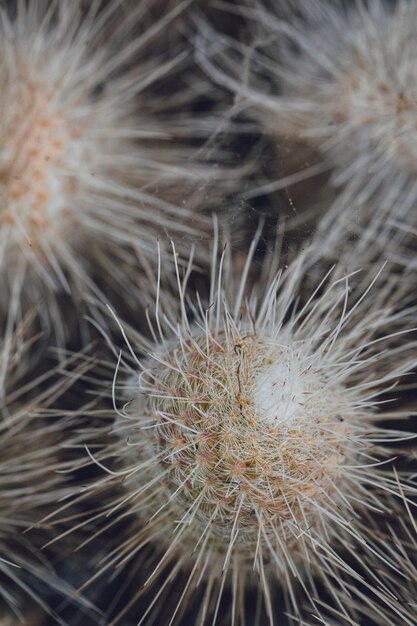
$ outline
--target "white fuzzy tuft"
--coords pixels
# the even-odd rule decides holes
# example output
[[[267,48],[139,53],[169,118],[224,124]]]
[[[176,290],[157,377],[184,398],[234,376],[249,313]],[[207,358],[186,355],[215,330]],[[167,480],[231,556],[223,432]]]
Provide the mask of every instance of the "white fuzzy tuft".
[[[295,356],[284,352],[278,354],[273,363],[254,378],[253,403],[254,409],[264,423],[271,426],[293,426],[296,422],[302,427],[308,427],[309,416],[317,410],[317,400],[313,397],[312,402],[308,402],[309,398],[321,385],[321,380],[316,376],[310,377],[300,370],[300,364]]]

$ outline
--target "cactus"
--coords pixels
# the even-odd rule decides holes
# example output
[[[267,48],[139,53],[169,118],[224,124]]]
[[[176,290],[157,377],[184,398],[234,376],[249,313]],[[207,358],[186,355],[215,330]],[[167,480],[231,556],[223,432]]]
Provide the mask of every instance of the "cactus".
[[[407,414],[386,404],[392,385],[415,365],[415,342],[401,337],[408,332],[412,311],[398,308],[406,302],[404,284],[384,269],[363,287],[357,273],[345,277],[340,267],[326,274],[307,297],[305,278],[309,249],[273,279],[256,281],[250,294],[247,280],[252,260],[249,254],[239,282],[232,282],[236,269],[229,255],[224,253],[218,267],[213,263],[210,296],[206,305],[186,295],[186,279],[181,280],[177,259],[178,309],[159,285],[152,331],[156,345],[146,348],[147,358],[137,358],[123,388],[118,416],[107,448],[90,455],[109,475],[89,488],[96,501],[104,500],[103,513],[131,519],[127,537],[97,563],[97,575],[127,563],[147,576],[147,587],[152,586],[155,597],[139,623],[145,623],[163,603],[160,596],[164,593],[177,598],[169,624],[182,615],[200,583],[204,582],[197,623],[214,623],[241,624],[245,621],[247,591],[257,586],[265,604],[259,611],[271,625],[284,610],[300,619],[302,600],[306,598],[320,615],[315,589],[318,581],[338,604],[338,581],[348,573],[351,584],[374,575],[372,570],[385,560],[384,551],[374,537],[379,522],[371,516],[378,512],[393,513],[414,490],[405,471],[401,484],[396,482],[391,465],[392,451],[382,444],[405,440],[414,435],[382,426],[382,419],[400,419]],[[131,355],[146,349],[141,337],[128,330]],[[122,484],[125,496],[100,495],[103,489]],[[227,611],[220,609],[222,596],[228,588],[233,596]],[[360,554],[354,551],[360,546],[369,553],[371,563],[365,569]],[[173,582],[181,571],[187,580],[179,591]],[[375,593],[374,601],[390,604],[388,595]],[[274,600],[278,589],[284,594],[284,605],[277,606]],[[157,546],[160,556],[149,556],[144,546]],[[338,606],[341,614],[350,616],[350,605]],[[357,562],[353,565],[345,560],[350,553]],[[370,295],[379,284],[378,296]],[[171,304],[161,309],[161,300]]]

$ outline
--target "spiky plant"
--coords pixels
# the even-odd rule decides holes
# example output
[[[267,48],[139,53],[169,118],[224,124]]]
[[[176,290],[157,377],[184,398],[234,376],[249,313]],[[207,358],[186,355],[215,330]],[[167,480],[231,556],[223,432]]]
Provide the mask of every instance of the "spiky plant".
[[[252,33],[249,45],[216,36],[203,21],[197,54],[202,64],[216,81],[227,86],[241,98],[241,107],[261,122],[265,132],[279,139],[282,156],[292,151],[298,153],[298,165],[304,169],[293,177],[294,181],[323,172],[331,173],[331,183],[337,190],[336,201],[319,226],[330,240],[329,231],[336,245],[342,231],[374,235],[384,228],[387,217],[402,221],[407,215],[415,228],[417,152],[416,147],[416,65],[417,39],[414,27],[417,19],[417,5],[411,0],[378,0],[346,2],[314,0],[310,2],[271,3],[268,10],[266,1],[254,3],[243,1],[239,7],[225,4],[226,10],[238,11],[247,17],[248,31]],[[288,180],[278,181],[271,188],[282,188],[293,182],[290,176]],[[371,220],[373,230],[365,229]],[[309,154],[312,148],[317,156]]]
[[[92,608],[82,599],[69,599],[74,590],[68,581],[60,580],[55,570],[56,555],[42,550],[42,545],[50,536],[47,525],[40,522],[67,492],[67,476],[59,471],[63,466],[59,451],[64,439],[67,422],[64,414],[58,419],[48,419],[48,412],[75,377],[61,377],[58,368],[47,369],[45,356],[41,365],[39,358],[34,356],[36,350],[41,351],[42,341],[32,333],[31,320],[29,316],[14,332],[6,331],[0,339],[0,358],[1,384],[0,409],[0,620],[14,624],[28,624],[26,606],[34,604],[54,618],[54,623],[64,624],[57,613],[71,602],[79,604],[84,615]]]
[[[209,184],[220,176],[221,169],[199,163],[190,139],[210,134],[210,123],[189,112],[186,125],[182,111],[203,88],[199,79],[195,81],[195,91],[184,83],[184,89],[175,89],[173,76],[187,55],[187,45],[175,31],[175,19],[190,2],[159,6],[159,19],[151,18],[152,2],[106,1],[27,0],[0,7],[0,238],[0,258],[4,260],[0,273],[0,309],[7,312],[13,285],[20,294],[22,310],[35,301],[43,317],[56,327],[63,316],[55,300],[55,293],[70,292],[74,302],[83,298],[88,290],[96,291],[97,279],[104,289],[113,285],[119,293],[122,284],[126,295],[137,278],[128,271],[136,250],[143,254],[153,248],[156,235],[177,232],[188,238],[204,231],[205,220],[196,213]]]
[[[140,624],[151,624],[163,614],[167,624],[178,623],[188,610],[197,624],[281,624],[285,614],[302,625],[312,612],[322,616],[322,602],[330,603],[349,624],[356,616],[354,594],[368,587],[373,603],[390,603],[389,596],[373,589],[396,571],[393,560],[375,536],[381,515],[398,515],[404,498],[415,492],[403,471],[400,483],[393,464],[396,442],[413,436],[396,429],[395,423],[408,416],[408,411],[393,404],[393,388],[416,366],[415,343],[409,333],[414,310],[406,307],[404,282],[385,269],[366,279],[365,289],[359,274],[344,275],[342,267],[323,275],[315,288],[306,294],[309,249],[287,268],[276,273],[271,259],[254,281],[256,239],[240,275],[227,249],[217,265],[215,250],[208,299],[187,295],[188,271],[182,276],[175,256],[178,291],[173,296],[161,288],[159,268],[151,344],[129,330],[131,365],[120,355],[113,391],[118,417],[112,426],[98,431],[109,439],[104,449],[95,430],[83,434],[93,461],[109,473],[88,488],[95,501],[93,516],[85,514],[99,536],[102,531],[96,521],[104,515],[106,530],[122,522],[124,536],[97,561],[94,579],[114,570],[133,593],[109,618],[111,624],[123,624],[123,616],[134,604],[141,613]],[[120,365],[128,376],[118,396]]]
[[[389,560],[392,565],[392,570],[386,569],[382,586],[376,580],[371,595],[365,586],[361,587],[355,586],[345,577],[343,581],[344,588],[341,592],[344,597],[344,602],[351,602],[354,607],[355,621],[350,621],[351,625],[374,624],[381,626],[391,626],[395,624],[414,625],[416,620],[416,612],[417,606],[415,596],[417,581],[417,549],[416,534],[417,530],[415,510],[403,493],[403,509],[398,516],[386,516],[380,520],[374,536],[384,554]],[[338,609],[322,602],[323,610],[326,616],[325,620],[314,614],[306,624],[311,626],[320,622],[334,626],[344,623],[342,615]],[[369,567],[373,567],[372,558],[365,552],[363,556]],[[394,472],[398,486],[401,491],[398,475]],[[382,600],[376,603],[374,598],[379,596]]]

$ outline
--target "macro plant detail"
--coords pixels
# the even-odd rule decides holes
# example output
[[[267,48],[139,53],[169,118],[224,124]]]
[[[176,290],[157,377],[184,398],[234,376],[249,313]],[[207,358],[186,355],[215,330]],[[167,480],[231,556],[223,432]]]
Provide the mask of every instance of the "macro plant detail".
[[[129,283],[129,272],[122,270],[151,248],[157,233],[175,232],[177,221],[187,218],[181,229],[182,235],[190,237],[204,230],[204,219],[194,210],[177,204],[178,188],[210,181],[210,167],[188,162],[193,149],[178,137],[174,158],[171,142],[175,132],[174,104],[167,99],[164,107],[160,96],[153,91],[155,84],[181,63],[184,53],[180,46],[168,60],[151,49],[164,27],[173,22],[187,3],[181,3],[151,23],[145,2],[135,7],[126,1],[84,3],[80,0],[68,3],[37,0],[33,2],[18,2],[15,8],[1,7],[0,38],[0,78],[2,85],[0,101],[0,254],[2,261],[0,280],[2,290],[1,307],[7,314],[8,298],[14,286],[20,289],[20,306],[24,311],[41,296],[40,314],[52,328],[56,327],[57,307],[50,313],[56,293],[66,292],[81,300],[88,292],[99,293],[97,279],[105,275],[107,285]]]
[[[320,615],[320,603],[315,598],[316,584],[322,585],[346,617],[354,603],[339,605],[336,582],[347,574],[351,584],[369,584],[374,569],[387,558],[375,537],[378,521],[371,522],[374,514],[397,511],[415,490],[404,472],[398,485],[392,465],[395,443],[412,438],[414,434],[383,426],[382,420],[401,420],[407,414],[397,409],[390,410],[389,394],[393,384],[415,366],[415,341],[400,342],[410,319],[410,311],[380,306],[381,301],[368,294],[380,280],[381,297],[393,303],[404,298],[403,286],[388,275],[372,279],[364,291],[355,277],[328,273],[302,303],[298,303],[308,259],[308,252],[269,281],[257,283],[249,295],[246,279],[252,261],[249,254],[239,284],[233,285],[233,262],[226,254],[212,267],[211,292],[206,306],[199,297],[193,303],[177,270],[179,310],[160,308],[160,299],[170,301],[158,285],[155,318],[151,325],[155,346],[145,348],[140,336],[128,330],[129,348],[134,361],[125,383],[119,383],[119,367],[114,392],[123,385],[111,442],[103,450],[90,432],[91,459],[109,474],[90,486],[91,496],[105,502],[102,515],[130,520],[126,537],[97,563],[97,576],[139,562],[148,575],[145,587],[155,588],[155,597],[141,616],[141,625],[156,616],[165,596],[178,599],[168,623],[178,623],[194,593],[202,593],[196,624],[243,624],[248,618],[257,623],[277,624],[286,612],[299,620],[304,599]],[[247,614],[246,593],[257,587],[262,597],[256,618]],[[113,498],[106,490],[120,482],[126,495]],[[353,555],[361,544],[369,554],[370,564]],[[391,606],[389,595],[377,591],[375,601]],[[181,590],[172,585],[181,572],[186,579]],[[221,605],[224,593],[233,595],[229,607]],[[159,555],[150,557],[144,547],[153,545]],[[284,599],[277,603],[275,589],[283,588]],[[149,356],[136,360],[135,351],[144,349]],[[110,622],[121,623],[122,612]]]
[[[417,17],[416,4],[407,0],[392,2],[381,0],[348,3],[315,0],[311,2],[273,3],[270,9],[262,2],[249,2],[237,7],[225,4],[225,10],[245,16],[251,36],[247,45],[215,33],[202,19],[197,55],[201,63],[214,80],[234,92],[249,116],[259,121],[267,136],[275,137],[283,154],[299,151],[300,180],[325,172],[330,174],[331,185],[334,189],[333,204],[319,222],[318,231],[332,237],[336,247],[345,233],[382,237],[385,244],[389,244],[389,237],[383,234],[388,220],[402,222],[407,219],[415,227],[414,212],[416,193],[415,173],[417,168],[416,135],[417,112],[415,88],[417,40],[414,27]],[[275,188],[282,188],[278,178]]]
[[[317,513],[310,501],[328,500],[333,483],[339,472],[338,465],[346,457],[343,441],[343,418],[337,414],[342,402],[317,398],[327,383],[316,373],[302,373],[303,358],[286,346],[278,350],[270,345],[271,339],[238,333],[234,339],[229,328],[223,335],[196,334],[188,343],[184,340],[160,357],[162,365],[153,368],[141,377],[140,390],[147,401],[135,400],[129,406],[128,415],[146,420],[156,419],[152,438],[157,447],[154,452],[166,474],[165,478],[167,502],[169,492],[178,494],[164,508],[168,508],[173,519],[194,518],[195,541],[207,531],[215,560],[223,553],[227,565],[231,552],[245,565],[253,566],[258,547],[266,541],[271,546],[275,541],[274,531],[278,526],[283,544],[295,544],[293,551],[302,550],[297,538],[305,523]],[[149,450],[145,444],[143,453],[139,444],[140,456]],[[340,396],[338,386],[330,392]],[[184,360],[179,362],[179,350]],[[286,562],[280,557],[281,567]]]
[[[415,179],[417,4],[414,0],[101,0],[0,0],[0,623],[10,626],[343,626],[416,626],[417,554],[416,387],[417,359],[415,265],[417,183]]]
[[[66,495],[68,486],[66,478],[59,470],[65,469],[59,451],[66,425],[64,419],[54,420],[49,418],[49,412],[56,401],[74,381],[58,375],[58,368],[41,372],[39,368],[39,359],[34,358],[33,345],[38,346],[40,338],[33,333],[31,314],[15,330],[5,333],[0,340],[0,366],[1,376],[0,420],[0,619],[6,623],[17,624],[26,623],[25,607],[33,604],[55,619],[55,623],[64,624],[58,614],[58,600],[61,607],[68,603],[74,590],[70,583],[60,578],[55,568],[59,560],[41,547],[51,537],[46,525],[42,523],[42,518],[53,511],[56,502]],[[71,602],[77,603],[80,610],[94,612],[86,600],[72,596]],[[57,602],[54,606],[50,605],[48,596],[54,596]]]
[[[2,222],[10,227],[10,238],[24,247],[24,243],[33,241],[35,246],[39,235],[38,230],[45,232],[52,226],[64,228],[65,222],[65,198],[71,198],[71,177],[67,181],[58,179],[57,173],[63,160],[72,159],[76,162],[77,150],[71,155],[71,146],[78,132],[69,126],[65,111],[53,105],[53,92],[48,93],[48,89],[40,83],[32,82],[27,78],[22,77],[22,83],[26,88],[16,100],[21,102],[21,110],[12,109],[10,119],[5,124],[2,179],[4,183],[4,209],[2,213]],[[53,189],[61,184],[64,188],[54,196]],[[56,207],[57,201],[63,204]]]

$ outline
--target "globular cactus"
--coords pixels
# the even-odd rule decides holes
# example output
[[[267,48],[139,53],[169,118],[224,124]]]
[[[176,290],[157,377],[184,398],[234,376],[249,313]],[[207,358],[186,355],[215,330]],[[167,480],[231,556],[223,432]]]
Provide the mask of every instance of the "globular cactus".
[[[38,0],[0,7],[0,80],[2,87],[0,98],[0,311],[7,315],[12,289],[18,293],[23,314],[35,301],[43,322],[51,326],[62,337],[62,311],[57,304],[56,294],[70,293],[75,304],[101,288],[120,292],[120,285],[136,283],[128,268],[141,255],[153,250],[155,235],[178,231],[190,238],[205,230],[206,219],[197,215],[201,203],[197,199],[214,179],[219,180],[221,169],[198,161],[190,137],[205,135],[199,121],[192,118],[184,132],[182,116],[176,113],[179,94],[170,89],[168,95],[161,90],[161,80],[181,66],[187,47],[172,25],[188,2],[167,6],[156,20],[143,2],[136,6],[128,0],[86,3],[82,0],[52,2]],[[162,33],[168,30],[171,43],[169,57],[161,44]],[[192,101],[196,94],[186,89],[181,91],[181,100]]]
[[[192,606],[198,624],[280,623],[286,612],[300,622],[313,611],[321,615],[319,588],[342,615],[354,619],[354,603],[343,596],[342,585],[360,586],[363,581],[384,580],[383,567],[392,568],[381,544],[374,539],[378,513],[395,514],[401,507],[401,498],[415,492],[405,473],[399,484],[391,466],[393,451],[383,445],[413,436],[381,424],[382,419],[402,420],[408,413],[389,404],[391,387],[415,366],[415,343],[408,334],[412,314],[405,308],[404,283],[385,269],[382,276],[368,277],[364,290],[356,273],[346,277],[340,267],[325,275],[309,293],[306,278],[309,249],[284,270],[269,278],[264,273],[248,288],[254,264],[250,254],[236,284],[236,269],[227,251],[212,268],[210,296],[205,301],[187,296],[187,272],[182,280],[176,264],[178,282],[177,307],[158,282],[155,317],[151,326],[154,346],[127,330],[134,360],[118,403],[118,416],[104,449],[92,429],[91,458],[110,473],[89,488],[100,510],[112,519],[130,520],[125,537],[96,563],[97,574],[133,568],[135,580],[142,574],[151,598],[147,609],[138,600],[145,591],[141,589],[110,623],[121,623],[122,615],[137,600],[142,608],[141,624],[151,622],[168,600],[173,603],[169,625],[182,616]],[[256,616],[248,606],[248,595],[253,588],[259,591]],[[372,601],[390,604],[389,597],[375,592]],[[231,594],[230,603],[221,603],[224,594]],[[304,599],[311,604],[305,613],[302,607]],[[370,557],[366,567],[360,551]],[[113,392],[117,400],[118,377]],[[174,581],[186,579],[181,587]]]
[[[203,23],[197,56],[212,78],[232,90],[240,100],[240,107],[260,122],[266,135],[277,139],[282,161],[295,160],[301,171],[292,173],[294,182],[325,172],[330,173],[330,181],[336,192],[333,196],[334,203],[318,227],[335,247],[345,234],[360,235],[364,251],[372,238],[381,237],[385,246],[391,243],[385,232],[389,220],[402,221],[406,219],[415,228],[417,152],[416,147],[416,65],[417,39],[414,26],[417,18],[417,7],[413,1],[372,0],[366,3],[313,0],[309,2],[277,3],[245,3],[235,10],[247,17],[248,45],[217,36]],[[271,188],[281,189],[292,183],[292,176],[280,184],[278,166]]]

